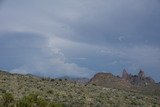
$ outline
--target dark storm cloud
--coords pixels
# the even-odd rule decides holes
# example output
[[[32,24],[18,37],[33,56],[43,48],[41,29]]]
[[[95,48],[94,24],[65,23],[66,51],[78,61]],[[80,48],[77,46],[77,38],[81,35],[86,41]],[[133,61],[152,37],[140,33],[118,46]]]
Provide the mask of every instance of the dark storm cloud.
[[[124,37],[124,42],[128,43],[131,42],[138,44],[144,43],[144,41],[150,41],[148,42],[154,44],[154,43],[159,45],[159,41],[158,41],[160,38],[159,33],[160,35],[160,30],[157,29],[160,28],[160,5],[159,1],[151,1],[147,0],[145,1],[129,0],[131,1],[122,0],[114,2],[115,1],[108,1],[106,0],[106,3],[105,1],[102,8],[100,4],[95,4],[95,6],[86,8],[86,14],[81,19],[76,22],[71,23],[71,26],[76,34],[72,34],[74,35],[70,39],[76,38],[74,39],[88,42],[101,43],[101,42],[106,43],[118,43],[118,45],[122,42],[118,40],[120,37]]]
[[[1,62],[0,63],[0,67],[6,69],[11,68],[13,73],[21,70],[25,72],[37,73],[42,74],[47,71],[46,75],[52,72],[53,68],[57,75],[81,75],[87,76],[99,71],[111,71],[116,74],[120,74],[122,68],[127,68],[134,73],[141,68],[156,79],[160,76],[159,70],[160,58],[159,54],[160,52],[160,29],[160,1],[158,0],[107,0],[65,0],[18,0],[10,1],[12,0],[7,0],[1,4],[0,15],[0,48],[4,50],[0,55]],[[59,71],[65,71],[63,72],[57,72]]]

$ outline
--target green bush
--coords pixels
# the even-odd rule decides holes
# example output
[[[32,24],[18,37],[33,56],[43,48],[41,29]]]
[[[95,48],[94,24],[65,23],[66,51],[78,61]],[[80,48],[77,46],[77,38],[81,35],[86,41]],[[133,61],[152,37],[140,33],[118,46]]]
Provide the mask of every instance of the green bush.
[[[10,93],[6,93],[2,95],[2,100],[4,101],[2,101],[4,106],[7,107],[10,105],[13,105],[14,99],[13,95]]]
[[[48,90],[47,93],[49,94],[53,94],[53,90]]]
[[[94,86],[96,86],[96,84],[91,84]]]
[[[51,81],[54,82],[56,80],[52,78]]]
[[[46,107],[47,103],[48,102],[44,99],[38,96],[38,94],[30,94],[27,96],[25,96],[17,103],[17,107]]]
[[[59,104],[51,104],[50,107],[65,107],[64,104],[63,104],[57,103]]]
[[[62,81],[62,79],[59,79],[59,81]]]

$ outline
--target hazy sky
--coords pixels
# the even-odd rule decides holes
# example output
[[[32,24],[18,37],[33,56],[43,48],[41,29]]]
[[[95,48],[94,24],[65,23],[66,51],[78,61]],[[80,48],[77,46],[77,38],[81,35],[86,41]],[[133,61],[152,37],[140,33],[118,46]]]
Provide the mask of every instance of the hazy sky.
[[[29,73],[43,76],[50,76],[54,77],[68,75],[68,76],[83,77],[89,77],[98,72],[111,72],[117,75],[121,75],[122,70],[125,68],[131,73],[135,74],[139,72],[139,69],[143,69],[146,73],[152,77],[157,81],[160,81],[160,0],[0,0],[0,69],[10,70],[10,72]]]

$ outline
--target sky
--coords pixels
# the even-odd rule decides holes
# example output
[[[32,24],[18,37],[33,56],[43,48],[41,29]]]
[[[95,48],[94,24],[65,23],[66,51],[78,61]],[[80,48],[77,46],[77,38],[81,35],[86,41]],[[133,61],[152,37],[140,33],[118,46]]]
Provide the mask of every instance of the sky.
[[[160,0],[0,0],[0,69],[7,70],[13,73],[32,74],[42,76],[59,77],[63,76],[80,77],[92,77],[95,73],[102,72],[110,72],[116,75],[121,75],[123,69],[125,68],[128,72],[128,73],[137,74],[140,69],[144,70],[147,76],[150,76],[157,81],[160,81]]]

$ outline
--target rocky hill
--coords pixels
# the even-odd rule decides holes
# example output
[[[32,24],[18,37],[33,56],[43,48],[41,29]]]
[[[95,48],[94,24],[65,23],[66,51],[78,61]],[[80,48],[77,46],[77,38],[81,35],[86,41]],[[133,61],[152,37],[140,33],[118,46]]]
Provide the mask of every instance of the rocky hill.
[[[1,71],[0,72],[0,107],[130,107],[136,107],[134,106],[141,107],[141,106],[148,107],[153,107],[151,106],[159,107],[160,105],[160,96],[151,94],[151,95],[146,94],[132,91],[130,90],[126,90],[116,89],[115,84],[119,86],[123,85],[124,84],[130,84],[120,77],[117,77],[109,73],[100,73],[94,76],[90,81],[91,82],[95,81],[102,80],[106,81],[106,84],[112,83],[113,88],[109,88],[102,86],[97,86],[94,84],[86,84],[73,82],[66,79],[43,78],[31,75],[12,74],[7,72]],[[108,82],[104,79],[108,78]]]
[[[155,82],[151,77],[147,77],[145,76],[145,72],[141,70],[139,71],[138,75],[136,75],[128,74],[126,70],[124,68],[122,75],[122,77],[116,76],[112,75],[114,74],[108,73],[99,73],[95,74],[93,78],[91,78],[90,82],[89,80],[89,84],[93,84],[95,85],[102,86],[110,88],[120,89],[133,91],[145,93],[152,94],[156,94],[160,95],[160,86],[157,84]]]
[[[95,85],[107,87],[112,88],[116,88],[114,89],[118,88],[122,89],[119,87],[130,88],[131,86],[131,84],[127,81],[126,81],[123,79],[119,77],[112,75],[114,74],[108,73],[98,73],[96,74],[95,74],[93,78],[90,79],[89,84],[94,84]]]

